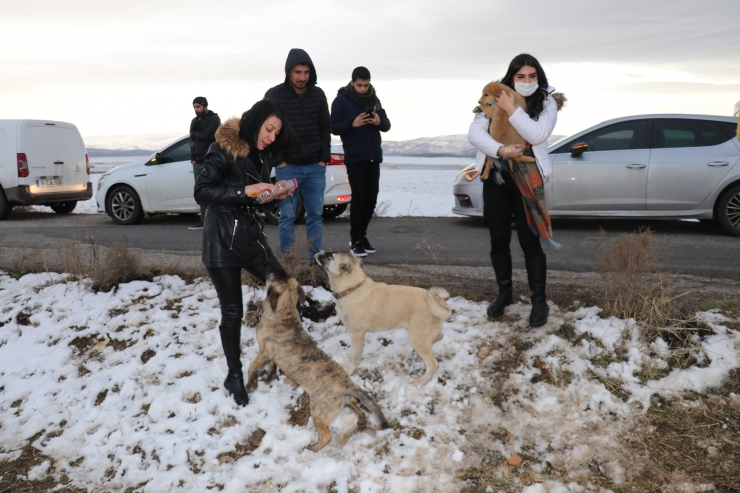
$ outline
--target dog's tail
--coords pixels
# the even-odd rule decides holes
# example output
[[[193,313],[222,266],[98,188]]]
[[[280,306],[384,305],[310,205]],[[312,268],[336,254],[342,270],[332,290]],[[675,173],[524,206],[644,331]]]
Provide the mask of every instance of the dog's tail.
[[[449,293],[444,288],[438,287],[431,287],[425,294],[425,300],[432,314],[437,318],[441,320],[447,320],[452,314],[451,310],[445,300],[449,299]]]
[[[382,430],[388,428],[388,422],[374,399],[368,394],[358,387],[349,394],[356,399],[380,421]]]

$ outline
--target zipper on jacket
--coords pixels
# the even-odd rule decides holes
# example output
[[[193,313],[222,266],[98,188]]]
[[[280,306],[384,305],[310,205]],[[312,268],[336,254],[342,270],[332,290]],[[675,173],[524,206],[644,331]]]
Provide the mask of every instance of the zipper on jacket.
[[[235,234],[237,230],[238,223],[238,219],[235,219],[234,223],[234,227],[232,235],[232,237],[229,250],[231,251],[233,249],[233,245],[235,237]]]
[[[373,158],[372,147],[370,136],[369,129],[366,128],[366,132],[368,144],[368,148],[370,157],[370,162],[373,162]]]

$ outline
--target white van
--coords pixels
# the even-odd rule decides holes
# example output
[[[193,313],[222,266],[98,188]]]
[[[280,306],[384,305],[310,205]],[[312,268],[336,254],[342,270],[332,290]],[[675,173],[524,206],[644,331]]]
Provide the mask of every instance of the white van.
[[[76,207],[77,201],[89,200],[92,196],[92,185],[90,181],[90,168],[85,146],[78,130],[75,125],[63,122],[42,120],[0,120],[0,220],[7,218],[14,206],[23,205],[47,205],[58,213],[69,213]]]

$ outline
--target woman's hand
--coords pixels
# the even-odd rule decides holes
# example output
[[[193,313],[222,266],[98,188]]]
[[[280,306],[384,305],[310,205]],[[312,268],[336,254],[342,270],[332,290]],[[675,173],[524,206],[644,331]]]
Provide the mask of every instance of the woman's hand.
[[[506,112],[508,116],[512,116],[512,115],[516,109],[514,102],[514,98],[513,94],[506,90],[502,90],[500,94],[496,99],[497,104],[501,108]]]
[[[526,147],[524,144],[511,144],[509,145],[503,146],[498,150],[498,154],[502,157],[509,159],[513,159],[518,157],[522,155]]]
[[[274,185],[267,183],[256,183],[258,184],[249,185],[245,186],[245,194],[250,197],[254,197],[265,190],[274,189]]]
[[[353,127],[357,128],[372,122],[372,119],[366,113],[362,112],[355,119],[352,124]]]

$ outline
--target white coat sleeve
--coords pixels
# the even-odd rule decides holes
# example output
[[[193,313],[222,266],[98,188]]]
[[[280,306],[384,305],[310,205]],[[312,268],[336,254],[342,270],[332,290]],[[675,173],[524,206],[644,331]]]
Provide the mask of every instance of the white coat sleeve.
[[[557,104],[552,96],[548,95],[542,112],[537,120],[532,120],[526,112],[521,108],[517,108],[509,118],[511,124],[523,138],[533,146],[547,141],[548,137],[552,134],[557,120]]]
[[[468,139],[471,144],[479,151],[488,156],[495,157],[498,150],[502,145],[494,140],[490,135],[488,130],[489,126],[489,122],[484,113],[480,112],[475,117],[469,128]]]

